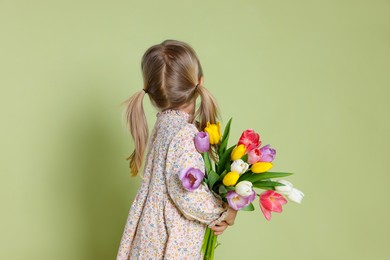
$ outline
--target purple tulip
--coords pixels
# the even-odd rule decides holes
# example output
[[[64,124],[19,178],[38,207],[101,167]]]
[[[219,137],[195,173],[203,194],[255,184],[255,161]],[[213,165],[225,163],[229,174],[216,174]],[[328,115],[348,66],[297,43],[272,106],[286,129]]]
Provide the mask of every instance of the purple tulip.
[[[183,187],[188,191],[193,191],[197,189],[200,185],[204,177],[204,173],[200,170],[196,168],[190,167],[182,170],[179,174],[179,178],[182,183]]]
[[[265,146],[264,145],[261,149],[260,147],[261,156],[259,160],[261,162],[272,162],[274,159],[276,154],[276,150],[269,147],[271,146],[269,144]]]
[[[252,194],[247,197],[248,201],[249,201],[248,204],[255,200],[256,196],[256,192],[254,191],[253,190]]]
[[[251,195],[244,197],[239,195],[233,190],[231,191],[230,191],[226,194],[226,198],[228,201],[229,206],[235,210],[240,210],[248,205],[254,200],[256,196],[256,192],[254,190]]]
[[[199,153],[203,153],[208,151],[210,147],[210,141],[209,134],[206,132],[198,132],[195,137],[195,146],[197,150]]]

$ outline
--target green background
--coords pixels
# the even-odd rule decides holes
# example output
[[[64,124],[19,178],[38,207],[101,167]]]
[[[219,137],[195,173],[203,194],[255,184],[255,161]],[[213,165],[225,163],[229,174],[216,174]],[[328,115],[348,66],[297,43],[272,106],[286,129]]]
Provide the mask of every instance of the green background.
[[[389,179],[390,46],[390,1],[353,1],[338,0],[328,1],[258,1],[87,1],[30,1],[0,0],[0,50],[1,182],[0,259],[115,259],[129,208],[141,180],[130,177],[127,158],[133,148],[131,137],[123,125],[121,102],[143,87],[139,61],[147,48],[166,39],[177,39],[190,43],[198,53],[205,72],[205,84],[219,101],[224,125],[229,117],[233,117],[231,140],[236,140],[244,129],[253,128],[260,132],[264,144],[269,143],[278,150],[273,170],[296,172],[289,179],[306,194],[302,204],[287,203],[282,214],[273,214],[271,221],[267,222],[256,204],[256,211],[239,213],[235,224],[220,237],[221,246],[217,250],[215,259],[386,259],[390,259],[389,243],[390,235]],[[155,118],[155,112],[146,98],[145,105],[151,128]]]

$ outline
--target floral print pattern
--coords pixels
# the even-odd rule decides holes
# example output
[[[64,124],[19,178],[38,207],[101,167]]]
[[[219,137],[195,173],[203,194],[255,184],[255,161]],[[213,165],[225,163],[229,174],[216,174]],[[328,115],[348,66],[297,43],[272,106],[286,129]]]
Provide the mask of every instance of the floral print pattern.
[[[189,167],[195,167],[204,170],[204,162],[201,155],[195,150],[194,137],[198,131],[194,124],[188,123],[190,115],[182,111],[176,110],[166,110],[157,114],[157,120],[149,141],[149,146],[142,183],[132,204],[125,226],[116,260],[141,259],[201,259],[200,253],[206,226],[212,227],[226,218],[228,206],[220,197],[208,189],[207,185],[203,184],[197,189],[191,192],[184,189],[178,177],[179,172],[183,169]]]

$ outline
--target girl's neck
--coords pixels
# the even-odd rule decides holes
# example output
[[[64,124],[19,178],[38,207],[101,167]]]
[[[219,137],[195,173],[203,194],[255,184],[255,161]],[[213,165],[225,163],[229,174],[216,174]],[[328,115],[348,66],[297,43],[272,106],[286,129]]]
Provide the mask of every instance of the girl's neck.
[[[194,101],[177,108],[177,110],[178,110],[190,115],[189,118],[189,122],[192,122],[194,117],[195,111],[195,101]]]
[[[178,108],[178,110],[182,111],[193,116],[195,112],[195,103],[188,103],[190,104],[186,104],[183,106]]]

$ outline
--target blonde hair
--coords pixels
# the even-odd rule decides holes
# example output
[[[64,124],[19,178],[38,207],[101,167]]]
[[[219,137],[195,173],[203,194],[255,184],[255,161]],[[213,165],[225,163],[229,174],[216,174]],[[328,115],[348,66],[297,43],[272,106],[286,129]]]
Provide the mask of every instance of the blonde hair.
[[[201,99],[200,105],[195,114],[194,118],[199,120],[197,127],[201,130],[206,126],[207,122],[216,123],[216,119],[219,115],[217,102],[208,90],[201,85],[199,81],[203,76],[202,68],[198,58],[192,47],[186,43],[174,40],[167,40],[159,44],[153,46],[148,49],[143,56],[141,64],[144,85],[142,90],[137,92],[124,102],[126,105],[124,112],[126,116],[126,125],[130,132],[134,140],[134,152],[126,159],[130,161],[130,167],[132,176],[136,176],[142,164],[142,160],[146,149],[149,132],[147,122],[142,103],[144,95],[148,94],[151,102],[158,110],[177,109],[190,102],[194,102],[199,95]]]

